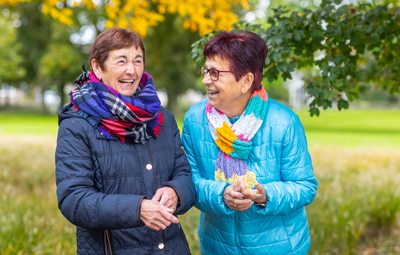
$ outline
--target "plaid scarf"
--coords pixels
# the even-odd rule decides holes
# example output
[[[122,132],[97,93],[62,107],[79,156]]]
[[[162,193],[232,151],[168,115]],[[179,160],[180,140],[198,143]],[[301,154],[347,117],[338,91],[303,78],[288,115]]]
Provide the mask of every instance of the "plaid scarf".
[[[217,158],[215,169],[215,181],[226,181],[234,184],[240,176],[244,176],[244,181],[247,189],[251,189],[256,181],[256,175],[250,169],[245,161],[248,157],[253,147],[251,140],[258,131],[264,120],[268,106],[268,96],[263,87],[259,90],[253,92],[245,110],[235,123],[231,124],[228,117],[223,113],[215,108],[210,106],[208,101],[206,107],[206,113],[211,134],[216,144],[220,149]]]
[[[154,86],[152,77],[148,74],[144,72],[134,96],[125,96],[120,94],[112,88],[100,82],[93,73],[83,69],[82,73],[73,83],[78,87],[70,93],[70,99],[79,114],[80,114],[103,135],[108,139],[113,135],[119,137],[122,142],[145,143],[151,136],[155,139],[158,135],[163,122],[163,115],[159,112],[160,102]]]

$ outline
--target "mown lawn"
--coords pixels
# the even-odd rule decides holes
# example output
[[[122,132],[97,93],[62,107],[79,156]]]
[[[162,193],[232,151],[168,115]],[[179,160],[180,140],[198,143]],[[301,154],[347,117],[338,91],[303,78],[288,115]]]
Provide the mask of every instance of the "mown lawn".
[[[320,117],[310,117],[306,111],[298,112],[306,131],[315,172],[319,183],[316,199],[307,208],[312,244],[309,254],[400,254],[400,165],[400,111],[356,111],[323,111]],[[0,254],[76,254],[74,227],[62,216],[57,207],[54,178],[54,152],[56,144],[57,126],[57,116],[50,116],[0,113],[0,185],[3,191],[0,197]],[[193,207],[187,214],[179,217],[189,240],[193,254],[199,254],[197,228],[199,211]]]

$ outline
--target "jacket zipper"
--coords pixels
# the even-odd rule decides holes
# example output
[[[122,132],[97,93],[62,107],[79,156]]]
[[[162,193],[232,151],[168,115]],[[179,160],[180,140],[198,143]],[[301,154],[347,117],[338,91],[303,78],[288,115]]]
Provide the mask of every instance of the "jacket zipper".
[[[238,255],[242,255],[241,246],[240,247],[239,236],[238,230],[239,228],[238,229],[239,221],[239,212],[236,212],[235,215],[236,228],[235,231],[235,239],[236,247],[238,247]]]
[[[180,234],[180,236],[184,244],[188,255],[192,254],[190,252],[190,250],[185,241],[183,234],[183,229],[182,231],[180,222],[178,222],[178,226],[179,230],[178,230]]]
[[[149,154],[152,166],[152,170],[154,177],[156,188],[157,189],[159,188],[158,183],[157,177],[156,177],[154,161],[153,160],[151,151],[149,146],[147,142],[146,141],[146,146]],[[164,230],[162,230],[162,236],[164,245],[164,249],[165,255],[167,255],[167,248],[166,243]]]

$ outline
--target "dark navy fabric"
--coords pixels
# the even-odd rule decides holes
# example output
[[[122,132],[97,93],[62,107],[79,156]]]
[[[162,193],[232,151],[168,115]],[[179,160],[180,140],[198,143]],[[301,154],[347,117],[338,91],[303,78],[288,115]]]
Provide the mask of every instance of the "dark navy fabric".
[[[147,144],[132,144],[122,143],[119,138],[107,139],[78,114],[73,106],[68,105],[59,110],[59,127],[56,152],[56,176],[58,205],[63,215],[73,224],[77,226],[77,254],[104,254],[104,230],[108,230],[110,235],[113,254],[189,254],[187,241],[182,230],[178,224],[171,224],[166,230],[155,231],[143,225],[140,221],[140,211],[141,201],[145,198],[151,199],[159,187],[168,186],[174,188],[178,195],[180,202],[174,215],[182,215],[194,205],[196,197],[194,185],[191,179],[191,169],[181,145],[179,130],[172,114],[164,108],[160,107],[160,111],[164,116],[164,123],[157,139],[149,139]],[[147,164],[153,165],[151,171],[146,168]]]

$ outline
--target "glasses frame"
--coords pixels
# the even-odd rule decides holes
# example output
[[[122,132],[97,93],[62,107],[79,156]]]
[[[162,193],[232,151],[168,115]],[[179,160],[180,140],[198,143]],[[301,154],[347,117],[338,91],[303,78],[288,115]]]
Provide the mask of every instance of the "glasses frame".
[[[219,72],[220,73],[223,72],[236,73],[238,72],[230,71],[223,71],[213,68],[208,69],[203,65],[204,66],[200,66],[200,70],[201,76],[204,78],[208,73],[210,78],[213,81],[218,81],[220,76]],[[218,78],[217,79],[213,79],[210,74],[210,70],[214,70],[217,71],[218,75]],[[207,72],[203,73],[202,71],[203,67]]]

